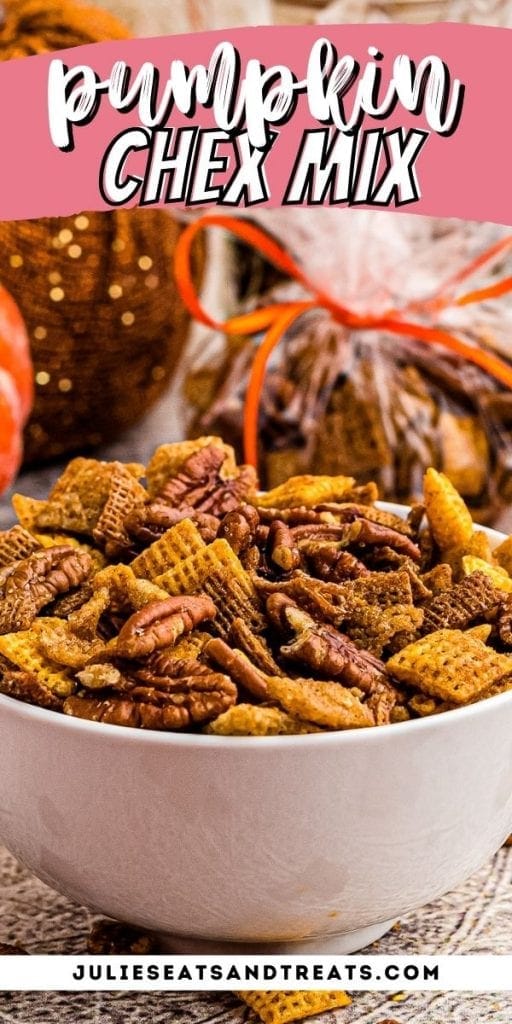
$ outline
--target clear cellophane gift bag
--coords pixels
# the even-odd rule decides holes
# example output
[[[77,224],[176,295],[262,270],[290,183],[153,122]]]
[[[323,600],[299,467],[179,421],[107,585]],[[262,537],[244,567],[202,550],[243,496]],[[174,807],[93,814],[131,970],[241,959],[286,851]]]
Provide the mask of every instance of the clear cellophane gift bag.
[[[512,391],[506,381],[512,380],[512,298],[509,290],[510,252],[507,229],[494,225],[367,211],[317,209],[293,211],[275,210],[258,214],[259,225],[307,272],[307,287],[266,263],[257,247],[233,242],[230,280],[231,314],[291,303],[321,292],[325,300],[312,302],[278,337],[256,387],[254,365],[264,340],[263,331],[223,336],[213,330],[188,372],[186,391],[192,410],[191,433],[220,433],[243,454],[251,417],[257,419],[256,457],[263,486],[273,486],[292,474],[309,472],[353,475],[360,481],[377,480],[382,497],[406,502],[420,493],[423,470],[431,464],[443,470],[463,494],[480,522],[492,522],[512,498]],[[379,325],[391,309],[397,319],[418,325],[410,330]],[[349,310],[356,326],[333,313],[331,302]],[[496,376],[491,365],[496,356],[504,371]],[[448,336],[456,341],[455,349],[443,340]]]

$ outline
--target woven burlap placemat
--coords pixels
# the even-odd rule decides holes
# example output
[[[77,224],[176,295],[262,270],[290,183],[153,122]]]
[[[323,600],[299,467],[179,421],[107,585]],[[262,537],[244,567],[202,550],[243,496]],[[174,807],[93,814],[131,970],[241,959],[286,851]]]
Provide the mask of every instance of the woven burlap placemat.
[[[491,862],[456,891],[404,918],[389,934],[369,948],[367,952],[389,954],[512,953],[512,849],[502,849]],[[181,1024],[237,1024],[256,1019],[232,993],[118,993],[0,993],[0,1024]],[[86,909],[55,893],[28,873],[4,850],[0,848],[0,941],[20,944],[31,953],[84,953],[86,937],[93,917]],[[398,1000],[389,993],[356,993],[351,1007],[321,1016],[321,1024],[376,1024],[389,1018],[405,1024],[512,1024],[512,993],[415,993]]]

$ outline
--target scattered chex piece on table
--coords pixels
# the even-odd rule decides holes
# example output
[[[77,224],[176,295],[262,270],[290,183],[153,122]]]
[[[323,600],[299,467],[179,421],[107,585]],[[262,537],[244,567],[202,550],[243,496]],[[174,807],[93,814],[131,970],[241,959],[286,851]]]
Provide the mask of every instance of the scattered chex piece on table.
[[[255,991],[242,991],[235,993],[254,1010],[265,1024],[289,1024],[326,1011],[350,1005],[352,999],[343,991],[273,991],[269,992]]]

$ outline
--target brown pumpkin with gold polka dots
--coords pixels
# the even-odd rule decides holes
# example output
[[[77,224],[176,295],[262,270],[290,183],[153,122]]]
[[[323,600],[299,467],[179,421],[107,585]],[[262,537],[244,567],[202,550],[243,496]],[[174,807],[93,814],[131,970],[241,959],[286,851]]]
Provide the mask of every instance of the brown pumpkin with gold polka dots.
[[[66,451],[83,449],[112,439],[142,416],[165,389],[180,355],[189,320],[176,291],[173,275],[173,251],[181,228],[162,210],[129,210],[104,213],[81,213],[71,217],[0,223],[0,278],[22,310],[30,338],[35,374],[36,394],[33,412],[25,433],[25,460],[31,462],[58,456]],[[67,0],[8,0],[0,5],[0,60],[109,39],[128,38],[128,30],[108,13]]]

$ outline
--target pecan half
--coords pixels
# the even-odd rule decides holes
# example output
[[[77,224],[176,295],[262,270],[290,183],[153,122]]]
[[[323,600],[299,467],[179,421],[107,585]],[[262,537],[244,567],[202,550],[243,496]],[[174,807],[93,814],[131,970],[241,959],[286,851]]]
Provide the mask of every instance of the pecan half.
[[[385,526],[380,523],[361,518],[356,520],[351,525],[350,542],[359,545],[366,545],[387,546],[397,553],[406,555],[414,561],[419,563],[421,559],[421,551],[411,538],[391,527]]]
[[[260,550],[256,544],[252,544],[246,551],[241,554],[240,559],[244,569],[250,572],[254,572],[259,569],[262,561],[262,555]]]
[[[156,679],[169,678],[171,679],[196,674],[203,674],[207,671],[204,665],[194,657],[183,657],[173,656],[173,648],[169,650],[158,650],[152,653],[146,660],[144,664],[144,668],[137,672],[137,677],[149,680],[150,676]]]
[[[196,507],[201,511],[210,513],[220,517],[229,511],[237,507],[256,491],[258,484],[257,474],[253,466],[241,466],[237,476],[226,480],[221,480],[211,493],[207,493]]]
[[[274,595],[267,601],[267,608],[283,629],[294,634],[294,639],[289,643],[281,646],[281,655],[285,658],[309,667],[312,671],[330,679],[342,681],[345,685],[358,688],[371,697],[383,687],[392,691],[384,663],[368,652],[360,649],[346,636],[342,634],[332,626],[317,622],[295,604],[281,595]]]
[[[195,675],[174,680],[172,689],[163,690],[156,687],[135,685],[122,696],[70,697],[64,703],[64,714],[107,724],[157,730],[179,730],[191,725],[211,721],[237,702],[237,688],[230,678],[221,673],[209,672],[204,675]]]
[[[206,491],[218,481],[220,470],[225,460],[225,453],[219,448],[213,445],[209,445],[196,451],[186,459],[178,473],[167,480],[155,501],[174,507],[186,505],[197,508],[197,503],[204,499]]]
[[[357,550],[376,547],[387,547],[397,554],[406,555],[418,563],[421,558],[420,550],[411,538],[391,527],[359,517],[347,522],[336,524],[329,523],[297,526],[292,528],[293,537],[297,545],[302,549],[306,546],[306,551],[311,550],[311,542],[336,544],[341,548],[355,547]]]
[[[3,588],[3,599],[0,603],[0,634],[27,629],[42,608],[53,601],[57,596],[79,587],[89,576],[93,570],[93,560],[87,552],[64,546],[57,546],[38,551],[10,567],[8,573],[4,569]]]
[[[130,512],[124,521],[124,527],[131,540],[139,542],[141,548],[149,545],[161,537],[165,532],[187,516],[188,508],[174,509],[165,504],[154,501]]]
[[[204,595],[171,597],[160,601],[152,601],[130,617],[120,631],[116,645],[116,655],[127,659],[141,658],[159,649],[173,644],[184,633],[189,632],[203,621],[215,618],[216,609],[211,599]]]
[[[221,521],[218,533],[218,538],[227,540],[235,554],[240,555],[248,550],[254,542],[254,535],[260,522],[260,518],[257,509],[247,504],[243,504],[227,513]]]
[[[93,570],[93,562],[91,556],[85,551],[66,546],[54,546],[35,553],[17,563],[5,581],[4,595],[7,596],[17,590],[30,588],[36,601],[43,598],[47,601],[80,585]]]
[[[370,572],[363,562],[350,552],[341,550],[334,544],[319,544],[313,541],[302,545],[302,553],[306,556],[309,568],[313,575],[328,582],[339,582],[351,579],[355,579]]]
[[[280,587],[278,591],[270,594],[266,601],[266,610],[269,621],[278,631],[291,632],[293,631],[288,618],[290,608],[299,609],[294,599],[288,596],[284,588]]]
[[[351,502],[343,503],[324,503],[316,507],[317,511],[324,514],[329,513],[338,523],[352,522],[360,518],[374,522],[408,536],[412,536],[412,531],[408,521],[389,511],[366,505]]]
[[[158,539],[171,528],[184,519],[191,519],[197,527],[203,539],[207,543],[215,538],[219,524],[217,517],[198,512],[190,506],[185,505],[179,508],[173,508],[163,503],[155,501],[131,512],[124,522],[124,527],[130,540],[130,550],[138,553]]]
[[[365,651],[359,650],[351,640],[329,625],[317,623],[302,611],[291,607],[285,614],[287,622],[296,635],[292,642],[281,647],[281,654],[286,658],[306,665],[316,672],[333,679],[341,679],[347,685],[357,687],[366,693],[371,693],[376,682],[382,682],[387,680],[385,665],[377,658]]]
[[[258,510],[261,522],[269,525],[276,520],[280,520],[291,528],[306,525],[336,525],[336,520],[334,516],[328,512],[310,508],[302,507],[295,507],[282,509],[276,508],[259,508]]]
[[[190,518],[196,526],[204,542],[208,544],[216,538],[219,526],[219,516],[210,513],[198,511],[194,511]]]
[[[255,470],[250,466],[242,466],[236,476],[223,479],[220,474],[225,461],[225,453],[213,444],[195,452],[184,462],[178,474],[168,480],[157,497],[157,501],[175,507],[186,504],[199,511],[209,513],[220,517],[227,512],[235,508],[257,488],[257,478]]]
[[[291,527],[293,537],[296,544],[302,547],[303,544],[313,541],[324,543],[335,543],[348,547],[352,538],[352,531],[353,523],[319,522],[321,523],[303,524]]]
[[[289,527],[281,520],[274,520],[271,525],[269,530],[267,542],[267,554],[269,562],[276,571],[285,573],[289,573],[300,566],[301,559],[299,549],[295,543],[293,534]]]
[[[268,698],[268,690],[264,675],[255,668],[243,652],[231,649],[224,641],[218,638],[214,638],[206,644],[204,651],[205,655],[234,680],[240,686],[258,700],[264,700]]]
[[[185,659],[179,663],[178,659],[173,674],[161,675],[148,668],[141,668],[134,672],[133,677],[134,684],[138,688],[133,690],[133,693],[141,692],[141,686],[155,690],[162,694],[178,692],[182,689],[184,679],[201,676],[205,677],[211,675],[211,670],[206,665],[190,659]]]
[[[63,701],[47,687],[31,672],[25,671],[8,670],[2,669],[0,673],[0,692],[15,699],[41,707],[48,710],[61,711],[63,706]]]
[[[268,529],[259,525],[257,510],[251,506],[244,504],[224,515],[218,531],[217,538],[225,540],[230,546],[239,559],[244,568],[249,571],[255,571],[259,568],[262,557],[260,548],[264,548]],[[266,531],[263,537],[261,536],[262,530]]]

